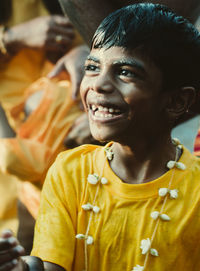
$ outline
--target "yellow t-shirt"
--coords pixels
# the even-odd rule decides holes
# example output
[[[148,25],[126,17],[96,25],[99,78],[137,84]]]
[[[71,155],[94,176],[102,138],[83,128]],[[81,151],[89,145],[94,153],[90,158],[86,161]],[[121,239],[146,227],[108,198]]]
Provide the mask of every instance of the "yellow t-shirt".
[[[36,226],[34,244],[32,255],[39,256],[42,260],[52,262],[63,267],[68,271],[74,270],[78,271],[85,270],[84,241],[74,237],[78,234],[85,234],[90,215],[92,214],[88,235],[93,237],[94,243],[87,246],[87,254],[88,270],[95,271],[131,271],[135,265],[143,266],[145,257],[140,248],[141,240],[151,237],[157,221],[150,217],[151,212],[160,210],[164,199],[158,195],[159,188],[167,187],[174,171],[171,189],[178,189],[178,199],[168,198],[163,212],[171,218],[170,222],[159,219],[157,231],[152,245],[159,253],[158,257],[149,255],[145,271],[166,271],[170,270],[177,271],[200,271],[199,257],[200,253],[200,244],[199,240],[200,232],[200,160],[192,155],[184,148],[180,161],[186,165],[186,170],[172,169],[154,181],[142,184],[128,184],[121,181],[111,169],[105,155],[103,147],[89,145],[85,145],[74,149],[61,153],[49,171],[43,189],[40,211]],[[90,184],[87,180],[88,174],[96,173],[108,179],[108,184]],[[100,212],[86,211],[81,207],[88,202],[100,208]],[[98,186],[99,190],[95,203],[93,203]]]

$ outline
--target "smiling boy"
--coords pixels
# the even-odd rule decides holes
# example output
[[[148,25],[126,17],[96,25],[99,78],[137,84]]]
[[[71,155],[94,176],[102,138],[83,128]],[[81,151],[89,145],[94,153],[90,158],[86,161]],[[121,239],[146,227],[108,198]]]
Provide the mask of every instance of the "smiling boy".
[[[43,190],[39,217],[36,224],[34,245],[32,255],[39,257],[44,263],[45,270],[70,270],[115,271],[128,270],[141,271],[145,270],[164,271],[171,270],[182,271],[191,270],[196,271],[200,269],[200,244],[196,238],[200,233],[200,218],[199,214],[200,198],[200,164],[198,158],[193,156],[176,140],[171,139],[170,133],[177,120],[182,117],[194,101],[195,95],[200,86],[198,67],[200,62],[200,37],[198,31],[182,17],[176,15],[164,6],[151,4],[139,4],[125,7],[108,16],[101,24],[94,35],[90,54],[85,62],[85,74],[81,86],[81,93],[84,106],[88,114],[92,134],[97,140],[108,142],[105,147],[85,145],[60,154],[48,173]],[[0,255],[1,271],[7,271],[15,267],[18,271],[25,270],[22,261],[16,259],[23,251],[9,232],[4,232],[0,244],[0,249],[5,253]],[[33,271],[32,264],[28,263],[29,269]]]

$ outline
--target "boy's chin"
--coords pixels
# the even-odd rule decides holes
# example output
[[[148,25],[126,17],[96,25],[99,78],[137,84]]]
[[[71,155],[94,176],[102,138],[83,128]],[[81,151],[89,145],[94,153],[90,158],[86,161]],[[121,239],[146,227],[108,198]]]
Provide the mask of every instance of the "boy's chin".
[[[100,131],[97,129],[91,129],[91,133],[94,139],[102,143],[105,143],[111,141],[118,141],[119,137],[120,136],[112,132],[108,131]]]
[[[98,133],[96,129],[95,131],[91,131],[91,133],[94,139],[102,143],[105,142],[112,141],[113,139],[112,135],[104,133],[99,132]]]

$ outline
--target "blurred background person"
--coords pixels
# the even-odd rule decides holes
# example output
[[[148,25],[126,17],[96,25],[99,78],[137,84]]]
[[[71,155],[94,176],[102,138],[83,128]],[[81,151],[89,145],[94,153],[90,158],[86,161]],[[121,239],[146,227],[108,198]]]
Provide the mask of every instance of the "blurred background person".
[[[79,107],[80,99],[75,99],[83,71],[83,65],[87,52],[87,47],[81,46],[82,41],[75,31],[68,18],[61,15],[61,10],[57,1],[25,0],[19,1],[15,0],[11,1],[4,0],[0,4],[0,20],[1,24],[0,45],[0,143],[2,150],[2,155],[0,161],[0,194],[1,198],[0,217],[0,229],[7,227],[13,230],[25,247],[27,253],[31,250],[32,242],[33,228],[39,205],[40,193],[46,172],[58,153],[64,148],[63,142],[73,123],[82,112]],[[58,77],[52,81],[43,75],[48,75],[51,70],[50,77]],[[65,74],[61,68],[63,64],[62,56],[64,56],[65,64]],[[19,207],[17,212],[17,201],[20,197]]]
[[[29,85],[42,76],[47,74],[53,67],[54,63],[71,48],[80,41],[75,40],[75,34],[74,29],[68,18],[61,15],[50,15],[50,11],[56,14],[61,14],[60,8],[56,0],[49,1],[35,0],[24,0],[20,1],[14,0],[2,0],[0,4],[0,20],[1,24],[0,39],[0,100],[12,127],[17,128],[23,116],[18,114],[16,106],[25,99],[25,91]],[[47,5],[48,9],[44,6]]]

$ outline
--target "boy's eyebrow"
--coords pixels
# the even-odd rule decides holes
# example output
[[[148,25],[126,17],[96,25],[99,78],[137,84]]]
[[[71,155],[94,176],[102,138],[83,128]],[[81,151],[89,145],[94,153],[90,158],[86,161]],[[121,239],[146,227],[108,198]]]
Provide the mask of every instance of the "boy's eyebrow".
[[[146,71],[143,65],[139,62],[133,59],[119,59],[121,60],[117,60],[113,62],[113,65],[127,65],[132,66],[138,69],[143,73],[146,74]],[[86,60],[90,60],[96,62],[96,63],[100,63],[100,60],[97,58],[91,55],[89,55]]]
[[[90,60],[95,62],[100,63],[99,59],[91,55],[87,56],[86,60]]]
[[[112,64],[117,65],[127,65],[132,66],[138,69],[143,73],[146,74],[146,69],[145,71],[144,65],[143,65],[139,62],[133,59],[120,59],[122,60],[117,60]]]

